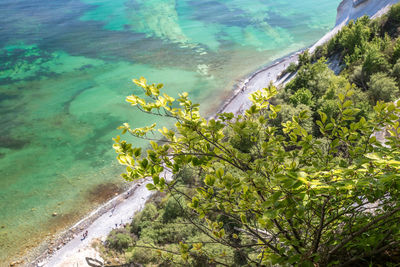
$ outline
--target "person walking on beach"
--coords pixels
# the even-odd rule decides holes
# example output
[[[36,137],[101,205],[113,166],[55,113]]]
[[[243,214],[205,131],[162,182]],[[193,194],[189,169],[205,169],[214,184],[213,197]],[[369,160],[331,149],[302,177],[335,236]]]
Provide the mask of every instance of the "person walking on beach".
[[[83,233],[81,241],[83,241],[85,238],[86,240],[86,238],[88,235],[88,231],[87,230]]]
[[[109,217],[112,217],[116,207],[116,204],[114,204],[113,209],[112,207],[111,214],[110,213]]]

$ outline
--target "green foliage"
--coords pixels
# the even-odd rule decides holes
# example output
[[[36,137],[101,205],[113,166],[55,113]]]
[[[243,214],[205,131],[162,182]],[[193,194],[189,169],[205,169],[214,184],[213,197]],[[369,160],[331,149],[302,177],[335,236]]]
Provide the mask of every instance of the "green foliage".
[[[292,62],[292,64],[291,62],[286,70],[287,73],[292,73],[297,71],[298,69],[298,65]]]
[[[175,129],[159,129],[164,138],[164,143],[151,142],[151,147],[145,155],[117,137],[114,146],[120,163],[127,166],[126,179],[136,179],[149,176],[153,177],[152,189],[168,192],[185,197],[189,208],[187,219],[207,237],[192,243],[188,242],[194,233],[179,236],[181,244],[169,248],[176,252],[168,254],[168,260],[184,262],[189,266],[199,258],[200,262],[232,264],[232,259],[251,265],[304,265],[353,264],[365,259],[370,260],[386,250],[398,246],[400,239],[400,228],[394,223],[400,219],[400,148],[398,115],[400,107],[392,103],[378,102],[370,117],[359,116],[360,110],[352,103],[357,90],[349,85],[339,86],[345,82],[331,77],[323,82],[329,87],[323,90],[318,78],[312,83],[303,79],[310,91],[329,100],[336,98],[337,114],[333,111],[330,116],[321,111],[315,124],[322,136],[322,140],[313,136],[303,122],[308,120],[309,107],[299,104],[298,109],[289,119],[283,119],[283,110],[293,108],[275,106],[270,101],[276,94],[276,89],[271,86],[255,93],[251,97],[253,104],[243,115],[220,114],[218,118],[207,120],[200,116],[198,105],[192,103],[186,94],[181,94],[179,98],[168,102],[162,99],[173,99],[165,95],[160,99],[160,94],[148,88],[162,88],[157,85],[148,86],[144,78],[134,82],[147,91],[150,101],[134,96],[129,97],[142,109],[176,119]],[[204,184],[197,185],[192,194],[185,193],[175,181],[169,183],[164,180],[164,171],[170,170],[176,175],[187,166],[198,169],[204,176]],[[141,238],[161,244],[175,239],[183,231],[172,225],[154,221],[151,227],[141,228]],[[391,134],[384,146],[371,134],[384,128],[389,129]],[[232,142],[236,135],[243,135],[250,140],[245,150],[238,146],[241,142]],[[122,129],[135,136],[142,137],[143,129],[132,129],[126,127]],[[205,248],[209,241],[219,246]],[[323,77],[316,70],[311,77]],[[281,126],[273,122],[280,118]],[[309,65],[302,70],[313,70]],[[317,62],[317,67],[323,69],[322,65]],[[148,137],[151,132],[146,132],[144,136]],[[292,84],[291,90],[296,91]]]
[[[159,215],[158,211],[155,205],[151,203],[148,203],[142,211],[135,215],[133,220],[131,224],[131,232],[138,236],[140,236],[141,232],[141,230],[147,226],[147,222],[155,220]]]
[[[371,80],[368,84],[368,85],[370,89],[370,96],[373,102],[374,103],[378,101],[389,101],[393,99],[396,99],[399,95],[399,88],[396,83],[395,80],[384,73],[377,73],[371,76]]]
[[[356,61],[362,57],[365,52],[367,48],[367,44],[371,36],[372,32],[369,26],[370,19],[365,15],[364,17],[360,18],[355,22],[351,20],[346,28],[345,26],[338,35],[338,42],[345,52],[346,58],[346,64],[350,64]]]
[[[166,223],[172,222],[174,220],[178,217],[180,217],[182,216],[184,211],[181,207],[185,205],[185,204],[178,203],[179,200],[175,200],[177,199],[170,197],[166,203],[164,210],[163,217],[163,222]]]
[[[185,240],[186,237],[192,235],[195,230],[193,225],[187,226],[183,224],[185,222],[175,223],[166,223],[162,221],[148,221],[152,227],[144,227],[141,232],[141,240],[150,240],[156,244],[160,245],[164,245],[169,243],[173,243],[177,244],[181,241]]]
[[[124,250],[133,245],[134,240],[132,236],[129,232],[124,229],[118,229],[111,231],[106,240],[106,243],[109,248],[122,252]]]
[[[298,64],[299,67],[304,66],[311,63],[311,56],[308,50],[305,51],[299,55]]]
[[[115,138],[114,148],[118,154],[118,161],[127,167],[123,177],[129,181],[152,176],[153,182],[147,188],[169,193],[157,206],[150,204],[133,219],[131,230],[138,238],[134,246],[123,250],[130,251],[134,263],[155,265],[211,266],[215,265],[240,266],[281,265],[292,266],[364,265],[366,261],[373,265],[389,265],[396,260],[393,253],[400,244],[400,229],[396,223],[400,218],[400,125],[399,121],[400,104],[379,102],[398,98],[400,75],[400,39],[390,39],[398,34],[397,28],[400,24],[400,4],[393,7],[388,16],[372,21],[365,17],[349,24],[312,56],[307,51],[299,56],[299,65],[291,64],[284,74],[297,71],[296,77],[278,92],[272,85],[251,95],[252,106],[241,115],[235,117],[232,113],[219,114],[216,119],[207,120],[200,115],[199,105],[191,103],[187,93],[181,93],[177,99],[161,93],[162,84],[148,84],[143,77],[133,82],[146,93],[145,99],[133,94],[126,101],[144,112],[176,120],[175,129],[160,128],[163,142],[150,142],[151,147],[146,151],[134,147],[119,137]],[[119,129],[136,137],[154,139],[155,125],[135,129],[124,123]],[[324,57],[334,54],[347,65],[338,77],[329,69]],[[375,133],[383,130],[387,132],[385,143],[375,137]],[[176,178],[167,183],[164,173],[170,170]]]
[[[400,25],[400,4],[396,4],[392,6],[388,13],[387,23],[386,28],[388,30],[395,31],[397,34],[397,29]]]
[[[349,81],[355,84],[359,87],[365,89],[363,90],[367,90],[367,78],[368,78],[363,70],[363,67],[361,66],[355,66],[349,78]]]
[[[312,114],[311,109],[307,106],[303,104],[299,104],[295,107],[294,107],[290,105],[283,104],[281,107],[280,111],[277,115],[275,119],[272,119],[269,123],[269,125],[274,126],[280,129],[282,124],[292,120],[293,117],[297,117],[301,114],[302,116],[300,120],[299,118],[299,123],[307,132],[311,133],[312,131],[312,127],[313,123],[311,115]]]
[[[380,50],[377,46],[373,45],[370,45],[365,53],[365,57],[364,62],[362,68],[364,73],[368,76],[378,72],[386,72],[390,69],[390,65],[388,61],[387,56],[382,52]]]
[[[299,89],[299,90],[295,92],[295,94],[290,97],[290,102],[295,106],[302,104],[310,107],[314,106],[313,96],[311,92],[308,89],[304,88],[303,89]]]
[[[182,181],[183,184],[188,185],[194,185],[196,182],[197,174],[195,173],[195,169],[191,168],[188,166],[184,168],[175,176],[175,180],[179,180]]]
[[[400,81],[400,61],[399,59],[393,67],[392,74],[392,75],[396,80],[399,85]]]
[[[131,255],[130,262],[138,264],[138,263],[147,265],[158,261],[159,257],[159,255],[155,250],[147,248],[138,247],[134,249]]]
[[[315,98],[322,96],[326,89],[331,86],[331,79],[334,75],[333,71],[329,69],[325,62],[327,61],[323,58],[313,64],[307,64],[301,67],[298,72],[296,78],[289,82],[285,89],[293,93],[301,89],[308,89],[312,93]]]
[[[397,38],[395,41],[393,48],[393,53],[391,58],[393,62],[397,62],[400,58],[400,38]]]

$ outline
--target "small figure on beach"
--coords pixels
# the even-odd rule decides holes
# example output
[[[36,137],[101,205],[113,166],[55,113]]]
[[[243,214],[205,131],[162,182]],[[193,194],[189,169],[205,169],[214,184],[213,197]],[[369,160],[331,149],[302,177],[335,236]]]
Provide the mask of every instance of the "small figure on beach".
[[[109,217],[113,217],[112,216],[115,210],[116,206],[116,204],[114,204],[113,209],[112,207],[111,214],[110,213]]]
[[[83,233],[81,241],[83,241],[85,238],[86,240],[86,238],[88,235],[88,231],[87,230]]]

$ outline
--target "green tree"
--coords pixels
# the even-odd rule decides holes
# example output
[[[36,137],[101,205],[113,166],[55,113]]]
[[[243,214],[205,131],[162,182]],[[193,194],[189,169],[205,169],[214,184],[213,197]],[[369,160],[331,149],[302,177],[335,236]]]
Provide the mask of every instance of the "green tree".
[[[309,90],[312,94],[314,98],[318,98],[322,96],[328,88],[332,86],[332,78],[334,75],[333,71],[327,67],[325,58],[322,58],[315,63],[303,65],[299,70],[295,78],[287,84],[285,90],[294,93],[305,88]]]
[[[391,58],[392,62],[398,62],[398,61],[400,58],[400,38],[397,38],[394,44],[393,49],[392,57]]]
[[[390,69],[390,65],[389,63],[386,55],[380,51],[380,49],[375,46],[371,44],[367,50],[365,54],[365,57],[364,62],[362,67],[364,72],[368,77],[373,74],[379,72],[386,72]]]
[[[349,65],[354,62],[358,60],[362,57],[366,50],[368,46],[368,42],[371,37],[372,32],[369,26],[370,22],[369,18],[367,16],[363,16],[355,21],[350,21],[349,24],[340,31],[337,37],[337,41],[340,45],[346,58],[345,60],[347,65]]]
[[[299,67],[304,66],[311,63],[311,56],[308,50],[305,50],[304,52],[299,55],[298,64]]]
[[[279,106],[280,110],[276,115],[276,118],[272,119],[267,123],[270,124],[268,125],[277,127],[278,131],[282,133],[283,130],[281,126],[282,124],[292,120],[292,118],[298,116],[298,115],[303,113],[304,117],[299,122],[299,123],[307,132],[312,133],[313,122],[311,116],[312,112],[309,106],[307,106],[303,104],[299,104],[295,107],[291,105],[286,104],[282,104],[284,105]],[[256,142],[253,142],[253,147],[255,143]],[[256,130],[257,133],[257,129],[252,129]],[[254,136],[254,131],[253,134]]]
[[[302,112],[281,125],[283,130],[281,134],[276,127],[272,127],[269,122],[277,117],[279,108],[268,102],[277,92],[272,86],[250,96],[253,104],[244,114],[236,117],[230,113],[220,114],[217,119],[207,120],[200,116],[199,105],[191,103],[186,93],[181,94],[177,100],[160,92],[162,85],[149,84],[142,78],[134,82],[146,92],[147,100],[134,95],[128,97],[126,101],[146,112],[176,119],[175,129],[159,129],[164,138],[162,143],[151,142],[151,148],[144,152],[117,137],[114,146],[120,163],[127,166],[125,178],[131,180],[146,177],[153,177],[153,183],[148,185],[149,189],[173,192],[179,194],[175,181],[167,182],[164,178],[164,172],[170,171],[176,174],[189,165],[200,169],[204,175],[204,184],[196,188],[195,195],[183,194],[191,210],[204,223],[198,224],[188,215],[188,219],[212,241],[237,251],[241,261],[251,265],[284,264],[301,265],[325,265],[329,264],[348,265],[365,260],[372,261],[387,250],[398,247],[400,231],[397,223],[400,218],[400,151],[398,115],[400,108],[392,103],[377,102],[372,119],[356,118],[358,111],[350,100],[354,92],[351,88],[338,95],[338,114],[334,119],[321,112],[317,124],[324,139],[316,139],[301,126],[301,121],[308,118],[306,112]],[[206,255],[209,263],[223,263],[218,260],[225,254],[204,254],[201,240],[195,244],[180,242],[179,251],[184,262]],[[234,146],[226,134],[229,127],[231,136],[244,129],[235,125],[244,123],[254,133],[250,137],[253,146],[245,151]],[[120,129],[137,137],[149,137],[156,125],[137,129],[125,124]],[[372,134],[385,128],[391,133],[384,146]],[[222,216],[234,222],[236,233],[227,233]]]
[[[398,33],[398,28],[400,25],[400,4],[396,4],[392,6],[388,13],[388,15],[387,22],[385,26],[386,30],[392,34]]]
[[[302,104],[310,107],[314,106],[313,96],[311,92],[308,89],[304,88],[295,92],[295,94],[290,97],[290,102],[295,106]]]
[[[399,59],[393,67],[392,71],[392,75],[396,80],[399,85],[400,81],[400,61]]]
[[[384,73],[377,73],[373,75],[372,74],[370,82],[368,83],[369,89],[369,93],[374,104],[377,101],[389,101],[398,97],[399,93],[399,88],[396,83],[395,80]]]

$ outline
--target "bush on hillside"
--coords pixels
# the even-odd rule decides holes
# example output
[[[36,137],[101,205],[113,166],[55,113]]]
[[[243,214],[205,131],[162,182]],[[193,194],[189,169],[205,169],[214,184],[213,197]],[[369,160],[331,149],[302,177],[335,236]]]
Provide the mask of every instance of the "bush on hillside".
[[[314,103],[312,94],[308,89],[304,88],[295,92],[290,98],[290,103],[292,103],[295,107],[300,104],[307,105],[305,106],[313,107],[315,103]]]
[[[162,219],[164,223],[169,223],[176,219],[177,218],[183,215],[184,212],[183,207],[186,205],[183,203],[178,203],[179,200],[174,199],[176,198],[170,197],[169,198],[165,205],[163,214]]]
[[[146,227],[147,224],[157,218],[159,214],[157,209],[155,205],[151,203],[148,203],[143,210],[135,215],[133,220],[131,224],[131,232],[140,237],[140,235],[142,228]]]
[[[387,72],[390,68],[390,64],[389,64],[387,56],[383,53],[375,46],[370,46],[367,50],[365,54],[365,57],[364,62],[362,67],[363,71],[366,75],[368,77],[373,74],[379,72]]]
[[[398,35],[399,31],[400,23],[400,3],[393,5],[389,11],[387,17],[387,22],[385,26],[385,30],[389,32],[390,34],[394,35]]]
[[[115,229],[111,231],[106,240],[107,247],[108,247],[114,250],[121,252],[126,249],[133,245],[134,241],[134,237],[127,230],[123,228],[119,229]]]
[[[372,102],[375,103],[378,101],[385,101],[387,102],[397,98],[399,95],[399,88],[394,79],[390,77],[385,73],[378,73],[371,76],[371,80],[368,84],[369,88],[369,92]]]

